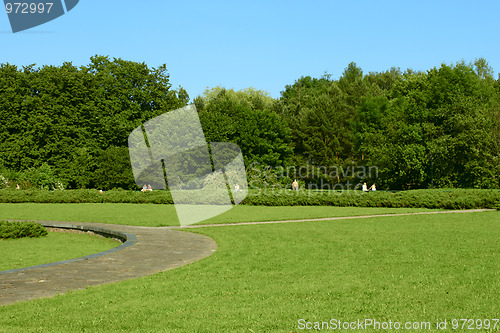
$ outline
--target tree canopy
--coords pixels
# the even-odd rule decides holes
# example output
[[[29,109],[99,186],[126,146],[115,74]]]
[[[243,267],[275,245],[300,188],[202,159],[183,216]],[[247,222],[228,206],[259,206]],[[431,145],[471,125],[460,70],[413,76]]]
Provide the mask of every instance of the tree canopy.
[[[280,98],[274,99],[267,92],[252,88],[236,91],[219,87],[208,88],[203,95],[193,98],[208,142],[233,142],[240,146],[247,167],[259,165],[268,178],[270,169],[307,167],[315,171],[300,178],[308,184],[333,186],[338,183],[376,182],[379,188],[400,189],[439,187],[500,188],[500,79],[494,80],[493,70],[485,59],[480,58],[471,63],[443,64],[423,72],[394,68],[378,73],[366,73],[354,63],[349,63],[338,80],[327,73],[318,78],[305,76],[284,87]],[[131,131],[150,119],[190,103],[190,97],[183,87],[172,88],[166,65],[151,69],[147,64],[94,55],[87,66],[77,67],[68,62],[58,66],[27,66],[20,68],[7,63],[0,64],[0,162],[1,186],[6,186],[8,177],[43,187],[88,188],[136,188],[132,175],[127,147],[127,138]],[[377,174],[353,173],[367,167],[377,167]]]

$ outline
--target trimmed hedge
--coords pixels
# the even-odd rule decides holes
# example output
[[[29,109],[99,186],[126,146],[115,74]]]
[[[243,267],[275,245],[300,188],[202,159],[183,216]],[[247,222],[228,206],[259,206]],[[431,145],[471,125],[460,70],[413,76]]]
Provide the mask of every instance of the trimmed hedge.
[[[47,231],[41,224],[30,221],[18,221],[14,222],[6,221],[0,221],[0,239],[14,239],[28,237],[40,237],[48,235]]]
[[[307,191],[303,190],[296,192],[289,190],[250,190],[247,197],[242,203],[247,205],[284,206],[344,206],[406,208],[457,209],[500,208],[500,190],[453,189],[417,190],[394,192],[379,191],[365,193],[358,191],[346,191],[342,192],[328,191]],[[156,190],[151,192],[117,190],[107,191],[101,193],[97,190],[74,190],[54,191],[32,190],[19,190],[5,189],[0,191],[0,202],[5,203],[132,203],[174,204],[169,191]],[[185,203],[189,203],[190,197],[197,197],[186,191]]]
[[[334,192],[320,192],[300,191],[293,193],[287,193],[283,191],[263,191],[257,194],[251,193],[245,200],[244,204],[255,205],[280,206],[311,205],[338,206],[404,208],[454,209],[466,209],[497,208],[500,202],[500,190],[473,190],[454,189],[450,190],[417,190],[394,192],[380,191],[363,193],[358,191]]]
[[[104,191],[100,194],[98,190],[92,189],[70,190],[55,191],[39,190],[26,190],[4,189],[0,191],[0,202],[5,203],[137,203],[174,204],[169,191],[157,191],[147,192],[118,190]]]

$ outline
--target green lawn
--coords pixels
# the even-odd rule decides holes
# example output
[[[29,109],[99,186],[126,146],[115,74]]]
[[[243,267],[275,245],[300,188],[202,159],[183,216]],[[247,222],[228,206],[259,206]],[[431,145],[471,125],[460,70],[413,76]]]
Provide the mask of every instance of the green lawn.
[[[26,267],[81,257],[91,254],[101,252],[120,245],[121,243],[111,239],[89,234],[79,234],[55,232],[49,232],[47,236],[38,238],[30,238],[10,239],[0,240],[0,271]]]
[[[303,332],[297,328],[300,318],[310,322],[334,319],[345,321],[370,318],[380,321],[430,321],[434,332],[436,319],[470,318],[493,319],[500,315],[500,213],[496,212],[410,216],[266,225],[208,227],[195,230],[215,239],[220,247],[211,257],[184,267],[143,278],[70,292],[64,295],[6,306],[0,309],[0,331],[11,332],[290,332]],[[462,331],[452,329],[448,323],[448,332]],[[500,331],[499,324],[494,332]]]
[[[95,222],[130,225],[147,226],[170,226],[179,225],[174,205],[144,204],[124,204],[98,203],[64,204],[20,203],[21,204],[0,203],[0,219],[28,219],[85,222]],[[266,206],[246,206],[240,205],[219,216],[203,221],[202,224],[215,223],[221,223],[301,219],[379,214],[387,214],[430,211],[426,209],[349,207],[315,206],[270,207]]]

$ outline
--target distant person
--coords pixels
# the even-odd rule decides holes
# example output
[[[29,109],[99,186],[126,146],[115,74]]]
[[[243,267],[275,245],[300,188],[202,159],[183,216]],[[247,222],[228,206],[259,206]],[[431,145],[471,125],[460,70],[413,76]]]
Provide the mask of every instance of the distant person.
[[[376,187],[375,183],[368,189],[371,191],[376,191]]]
[[[16,190],[20,190],[21,189],[19,184],[16,184]]]
[[[237,183],[235,186],[235,192],[239,192],[240,191],[240,187]]]
[[[141,190],[141,192],[146,192],[148,189],[146,184],[144,184]]]
[[[100,188],[99,193],[103,193],[103,190],[101,189]]]
[[[297,191],[298,191],[299,187],[299,185],[296,179],[295,179],[293,183],[292,184],[292,190]]]
[[[368,190],[366,182],[365,181],[362,185],[362,191],[364,192],[368,192]]]
[[[153,191],[153,190],[150,184],[148,184],[147,189],[147,191]]]

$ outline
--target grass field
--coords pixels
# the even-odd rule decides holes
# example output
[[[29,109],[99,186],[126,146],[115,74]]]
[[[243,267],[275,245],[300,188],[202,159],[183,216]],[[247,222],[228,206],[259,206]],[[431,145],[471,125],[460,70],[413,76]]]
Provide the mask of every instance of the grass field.
[[[64,233],[60,232],[49,232],[47,236],[38,238],[25,238],[0,240],[0,271],[38,265],[58,261],[82,257],[91,254],[107,250],[122,244],[112,239],[89,234]]]
[[[220,247],[214,255],[191,265],[143,278],[71,292],[64,295],[7,306],[0,309],[0,331],[5,332],[292,332],[299,332],[299,319],[311,322],[335,319],[346,321],[369,318],[379,321],[430,322],[434,332],[436,319],[471,318],[492,319],[500,317],[500,213],[496,212],[388,217],[381,218],[265,225],[208,227],[195,230],[215,239]],[[448,325],[448,332],[457,332]]]
[[[142,204],[122,204],[100,203],[64,204],[23,203],[14,204],[0,203],[0,219],[28,219],[85,222],[95,222],[117,224],[145,226],[174,226],[179,224],[175,210],[174,205]],[[227,212],[216,217],[201,222],[201,224],[280,220],[299,219],[380,214],[388,214],[431,211],[427,209],[405,208],[387,208],[312,206],[308,207],[296,206],[287,207],[247,206],[239,205]]]

